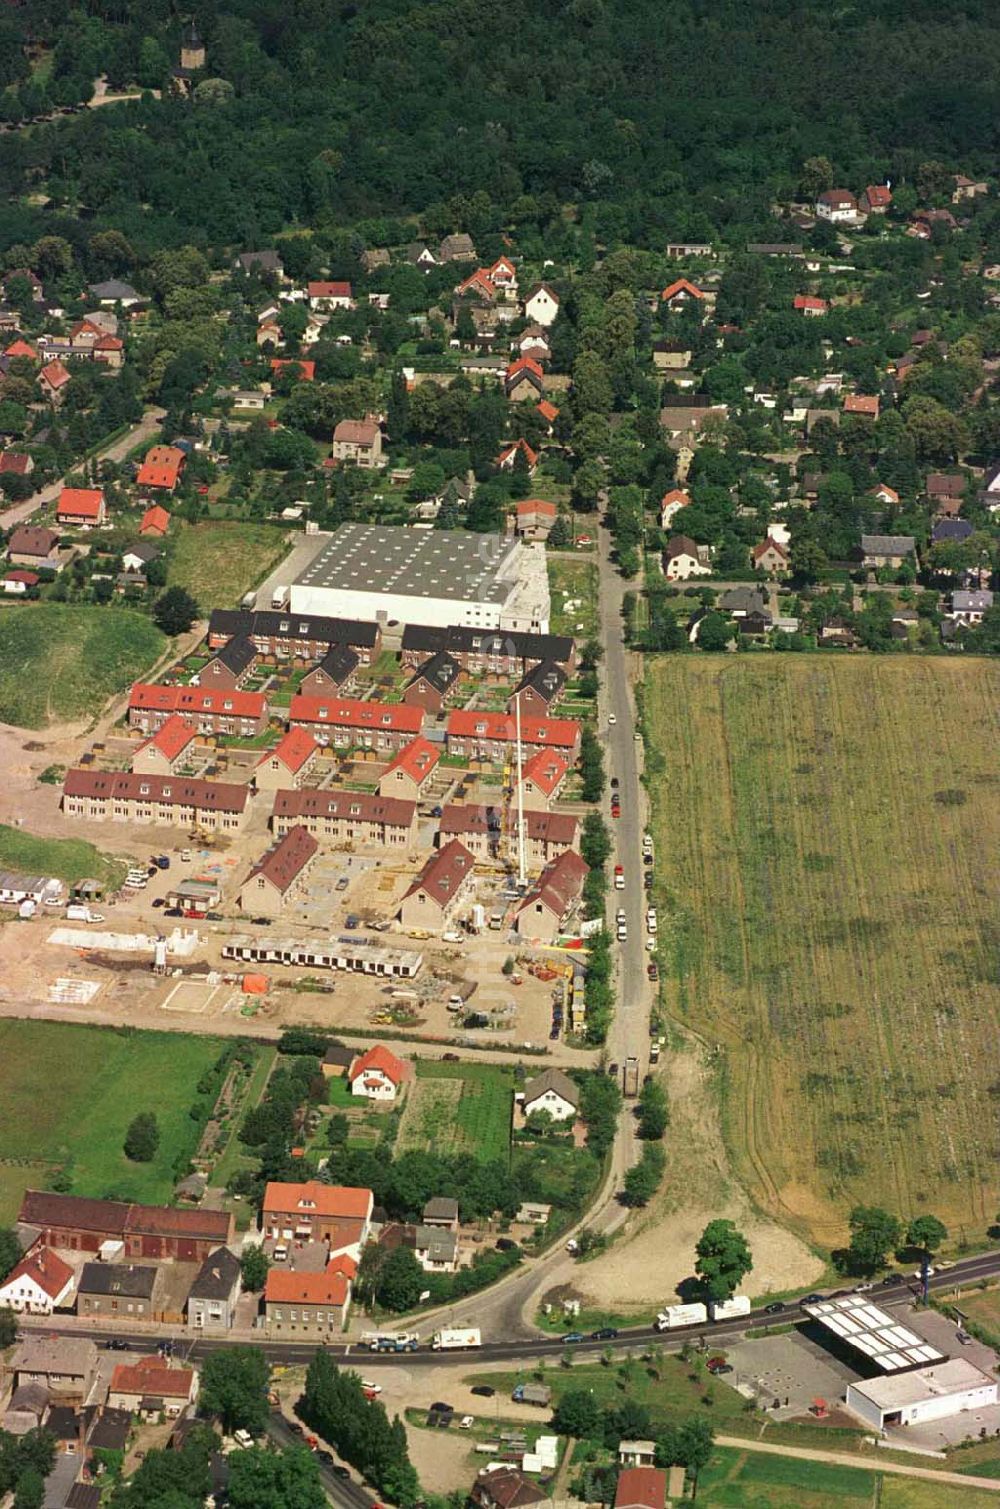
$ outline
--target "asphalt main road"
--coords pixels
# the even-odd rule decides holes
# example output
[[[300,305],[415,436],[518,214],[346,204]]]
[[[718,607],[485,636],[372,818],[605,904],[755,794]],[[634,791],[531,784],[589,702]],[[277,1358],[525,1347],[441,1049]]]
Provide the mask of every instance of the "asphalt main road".
[[[367,1492],[352,1479],[339,1476],[326,1464],[319,1460],[318,1464],[320,1480],[328,1499],[340,1509],[371,1509],[375,1502]],[[270,1414],[266,1429],[269,1436],[279,1447],[302,1446],[303,1438],[291,1430],[283,1415],[274,1409]]]

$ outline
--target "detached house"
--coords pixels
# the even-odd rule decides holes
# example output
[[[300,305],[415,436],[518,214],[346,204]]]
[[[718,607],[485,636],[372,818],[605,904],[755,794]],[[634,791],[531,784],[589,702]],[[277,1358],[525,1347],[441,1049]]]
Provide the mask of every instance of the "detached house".
[[[394,1101],[404,1086],[414,1078],[413,1064],[400,1059],[382,1044],[377,1044],[354,1060],[348,1072],[347,1078],[353,1095],[381,1101]]]
[[[691,502],[690,496],[685,490],[674,488],[665,493],[661,500],[660,511],[660,527],[664,530],[668,529],[676,515]]]
[[[834,223],[853,221],[858,216],[858,205],[855,196],[845,189],[837,188],[825,191],[818,196],[815,205],[815,212],[818,218]]]
[[[136,485],[141,493],[172,493],[176,490],[186,458],[186,453],[178,447],[169,445],[156,445],[149,450],[136,476]]]
[[[906,561],[915,562],[916,552],[914,537],[899,535],[867,535],[863,534],[861,538],[862,557],[864,566],[873,569],[885,567],[899,569]]]
[[[789,569],[789,556],[787,548],[769,535],[764,541],[752,548],[751,556],[754,569],[774,575],[785,574]]]
[[[589,868],[579,854],[569,850],[559,855],[542,873],[534,888],[518,906],[514,924],[519,936],[550,943],[563,931],[574,911],[580,898]]]
[[[875,420],[879,418],[880,402],[878,396],[874,396],[855,394],[846,394],[843,400],[843,413]]]
[[[516,503],[516,531],[522,538],[530,540],[546,540],[555,522],[558,511],[556,504],[545,500],[537,499],[522,499]]]
[[[106,521],[107,513],[104,495],[102,489],[92,489],[63,487],[57,504],[56,519],[57,523],[68,526],[93,527],[101,527]]]
[[[868,185],[860,197],[860,209],[863,214],[870,214],[885,215],[892,202],[892,194],[888,185]]]
[[[524,314],[526,319],[546,329],[554,323],[559,311],[560,303],[559,296],[548,283],[537,283],[529,290],[524,301]]]
[[[827,315],[829,308],[829,304],[825,299],[806,295],[796,295],[793,300],[793,309],[807,317],[815,317]]]
[[[376,469],[385,465],[382,453],[382,435],[378,423],[370,417],[363,420],[340,420],[333,433],[332,457],[335,462],[349,462],[366,469]]]
[[[429,859],[402,899],[399,916],[404,928],[418,928],[439,931],[445,928],[454,912],[471,890],[475,860],[468,848],[454,838]]]
[[[295,1240],[328,1243],[332,1252],[345,1253],[357,1259],[364,1242],[368,1239],[374,1206],[374,1196],[369,1188],[329,1185],[315,1179],[298,1183],[272,1181],[266,1185],[261,1214],[261,1233],[266,1238],[285,1243]]]
[[[68,1304],[73,1292],[75,1281],[74,1269],[55,1252],[45,1247],[37,1247],[19,1261],[0,1285],[0,1307],[6,1307],[18,1313],[49,1315],[57,1308]]]
[[[709,546],[697,544],[687,536],[677,535],[669,540],[662,559],[664,576],[671,581],[687,580],[693,577],[710,575],[712,570]]]
[[[580,1093],[577,1084],[559,1068],[548,1068],[540,1074],[526,1082],[521,1100],[522,1108],[525,1118],[539,1112],[544,1112],[557,1122],[575,1119],[580,1103]]]
[[[684,277],[677,279],[665,288],[661,294],[661,301],[672,309],[677,309],[691,302],[702,303],[706,301],[706,293]]]
[[[501,470],[513,470],[518,453],[523,454],[529,474],[533,473],[537,465],[538,455],[524,439],[520,439],[514,443],[503,448],[496,458],[495,465]]]
[[[354,307],[351,283],[342,281],[320,281],[310,281],[307,286],[307,295],[310,306],[313,310],[331,311],[338,309],[350,309]]]

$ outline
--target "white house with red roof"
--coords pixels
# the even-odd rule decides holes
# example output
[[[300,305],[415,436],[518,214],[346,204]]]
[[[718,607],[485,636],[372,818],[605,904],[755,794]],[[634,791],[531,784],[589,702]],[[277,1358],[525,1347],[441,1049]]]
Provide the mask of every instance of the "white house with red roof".
[[[53,1251],[45,1247],[37,1247],[24,1257],[12,1270],[0,1286],[0,1307],[6,1307],[23,1314],[50,1315],[54,1309],[67,1304],[73,1293],[75,1282],[75,1270]]]
[[[848,190],[841,188],[834,188],[820,193],[815,203],[815,212],[818,218],[834,223],[856,220],[858,214],[858,204],[854,195]]]
[[[343,281],[315,280],[307,284],[307,295],[310,307],[314,310],[352,309],[354,305],[351,283]]]
[[[63,487],[57,504],[56,519],[58,524],[86,527],[99,527],[106,522],[107,513],[104,495],[102,489]]]
[[[523,789],[522,802],[526,810],[548,811],[552,802],[558,798],[570,768],[568,761],[560,753],[540,748],[521,767],[520,782]]]
[[[414,1076],[413,1064],[400,1059],[382,1044],[377,1044],[353,1061],[347,1076],[353,1095],[384,1102],[392,1102]]]
[[[666,287],[661,294],[661,301],[672,309],[681,307],[692,302],[703,305],[707,297],[706,293],[686,278],[680,277]]]
[[[664,530],[668,529],[676,515],[691,502],[690,494],[682,489],[674,488],[665,493],[661,500],[660,511],[660,527]]]
[[[829,307],[828,302],[824,299],[808,295],[796,295],[793,299],[793,309],[807,318],[824,316],[828,313]]]
[[[522,452],[527,463],[529,473],[533,473],[537,465],[538,459],[538,454],[522,437],[515,442],[503,448],[496,458],[496,464],[499,470],[513,470],[518,451]]]

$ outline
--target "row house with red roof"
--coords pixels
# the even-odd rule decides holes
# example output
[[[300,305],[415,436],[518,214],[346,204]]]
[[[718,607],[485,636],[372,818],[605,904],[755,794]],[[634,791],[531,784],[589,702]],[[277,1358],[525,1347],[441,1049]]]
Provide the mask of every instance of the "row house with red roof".
[[[292,696],[289,718],[291,726],[306,728],[320,744],[330,744],[340,748],[356,746],[371,750],[396,751],[421,733],[424,720],[423,708],[354,699],[314,697],[299,693]]]
[[[378,792],[381,797],[391,797],[416,802],[421,799],[439,764],[441,756],[440,748],[421,736],[402,748],[386,766],[379,781]]]
[[[38,1240],[47,1246],[82,1252],[98,1252],[105,1241],[122,1242],[125,1258],[201,1262],[214,1250],[231,1242],[235,1230],[233,1214],[209,1209],[185,1209],[144,1205],[29,1189],[23,1194],[17,1223],[39,1230]]]
[[[128,715],[129,724],[147,734],[156,732],[172,715],[179,713],[194,722],[199,732],[208,735],[234,735],[249,737],[262,733],[267,726],[269,713],[267,700],[263,693],[232,690],[215,690],[192,686],[169,686],[136,682],[130,692]]]
[[[446,730],[447,753],[469,759],[497,764],[503,762],[511,752],[517,735],[516,721],[513,714],[478,710],[454,709],[449,715]],[[522,716],[520,731],[522,748],[531,753],[538,750],[560,754],[570,765],[575,764],[580,752],[581,728],[577,720]]]

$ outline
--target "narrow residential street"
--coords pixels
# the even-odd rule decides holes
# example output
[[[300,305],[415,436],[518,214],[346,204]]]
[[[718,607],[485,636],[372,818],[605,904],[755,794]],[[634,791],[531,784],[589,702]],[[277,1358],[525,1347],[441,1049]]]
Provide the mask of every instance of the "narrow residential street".
[[[166,411],[155,406],[146,409],[142,419],[125,434],[99,452],[96,459],[118,461],[125,458],[131,450],[151,439],[158,433]],[[0,513],[0,527],[6,530],[28,519],[43,506],[57,498],[66,482],[66,477],[61,477],[22,502],[14,505]]]

